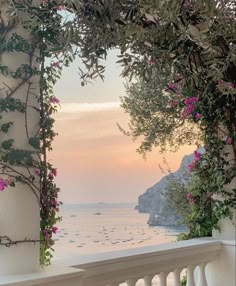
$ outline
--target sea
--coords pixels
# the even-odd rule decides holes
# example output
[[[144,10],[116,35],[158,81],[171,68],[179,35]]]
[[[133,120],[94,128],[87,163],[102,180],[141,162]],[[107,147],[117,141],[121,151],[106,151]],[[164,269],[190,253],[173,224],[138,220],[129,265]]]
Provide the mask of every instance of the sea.
[[[54,237],[56,241],[54,247],[55,253],[54,255],[55,259],[62,259],[81,254],[94,254],[103,252],[107,252],[115,250],[121,250],[165,243],[175,241],[178,234],[185,229],[181,227],[171,227],[149,226],[147,223],[149,215],[144,213],[140,213],[135,209],[135,203],[98,203],[94,204],[64,204],[61,208],[62,221],[57,224],[58,232]]]

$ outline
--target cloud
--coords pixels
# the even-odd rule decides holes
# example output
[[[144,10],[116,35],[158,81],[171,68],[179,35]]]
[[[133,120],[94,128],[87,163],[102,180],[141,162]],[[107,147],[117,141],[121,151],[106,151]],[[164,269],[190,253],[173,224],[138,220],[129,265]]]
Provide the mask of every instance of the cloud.
[[[60,112],[66,113],[83,112],[90,112],[105,111],[109,110],[118,109],[120,108],[120,102],[118,101],[115,101],[113,102],[92,103],[67,103],[61,104],[61,108]]]

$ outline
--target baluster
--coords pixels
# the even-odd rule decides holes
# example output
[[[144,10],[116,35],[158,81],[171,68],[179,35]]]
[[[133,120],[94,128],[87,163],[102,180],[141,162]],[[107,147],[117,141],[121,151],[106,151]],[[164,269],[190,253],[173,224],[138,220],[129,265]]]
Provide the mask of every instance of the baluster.
[[[187,269],[187,282],[186,286],[195,286],[194,277],[194,268],[196,268],[192,266],[188,266]]]
[[[198,266],[199,270],[198,281],[197,286],[205,286],[209,285],[207,283],[205,272],[205,270],[206,264],[204,263],[202,264],[201,264]]]
[[[165,272],[161,272],[159,275],[160,282],[160,286],[167,286],[167,280],[166,282],[167,274]]]
[[[152,282],[153,276],[148,275],[143,277],[145,278],[143,279],[144,281],[144,285],[147,286],[152,286]]]
[[[175,269],[173,273],[174,273],[174,286],[181,286],[181,282],[180,277],[181,270],[179,269]]]
[[[139,280],[137,279],[129,279],[125,281],[127,285],[128,286],[135,286],[137,281]]]

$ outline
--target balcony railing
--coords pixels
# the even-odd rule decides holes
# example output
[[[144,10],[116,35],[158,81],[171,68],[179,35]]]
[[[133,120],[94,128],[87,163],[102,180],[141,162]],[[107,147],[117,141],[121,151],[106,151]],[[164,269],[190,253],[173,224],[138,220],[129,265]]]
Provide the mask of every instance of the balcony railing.
[[[217,259],[221,252],[221,242],[216,240],[208,239],[193,240],[171,243],[155,246],[151,246],[104,253],[94,255],[78,256],[63,261],[68,266],[64,268],[55,267],[39,273],[21,276],[13,276],[0,279],[0,285],[25,285],[30,286],[34,285],[55,286],[117,286],[122,285],[133,286],[137,286],[141,285],[150,286],[158,285],[163,286],[181,286],[181,272],[186,268],[187,276],[187,286],[210,286],[207,281],[205,273],[207,264]],[[168,278],[170,273],[172,273],[172,279]]]
[[[129,286],[143,285],[150,286],[154,284],[153,278],[159,276],[159,284],[155,285],[166,286],[181,286],[181,271],[186,268],[187,276],[187,286],[208,286],[205,273],[206,265],[210,262],[214,260],[219,256],[221,248],[221,241],[205,240],[192,240],[166,244],[112,252],[82,257],[73,258],[69,263],[72,267],[85,270],[83,274],[83,286],[118,286],[125,283]],[[167,279],[171,272],[173,279]]]

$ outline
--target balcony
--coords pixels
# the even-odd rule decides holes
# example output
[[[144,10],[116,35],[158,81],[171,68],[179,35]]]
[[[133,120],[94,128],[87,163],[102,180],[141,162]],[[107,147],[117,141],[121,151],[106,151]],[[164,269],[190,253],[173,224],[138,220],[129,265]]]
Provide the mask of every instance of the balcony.
[[[46,269],[33,274],[23,275],[12,275],[0,277],[0,286],[30,286],[34,285],[55,286],[126,286],[181,286],[181,273],[187,273],[187,286],[233,286],[235,282],[235,243],[232,241],[222,241],[209,238],[210,239],[198,239],[171,243],[155,246],[151,246],[104,253],[100,254],[75,256],[62,261],[55,261],[54,265]],[[225,283],[222,285],[222,278]]]

